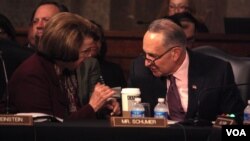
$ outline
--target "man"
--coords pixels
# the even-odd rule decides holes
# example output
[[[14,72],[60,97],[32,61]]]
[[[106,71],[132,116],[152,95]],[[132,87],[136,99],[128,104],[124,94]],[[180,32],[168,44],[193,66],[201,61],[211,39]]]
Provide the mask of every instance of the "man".
[[[27,46],[28,47],[33,49],[36,50],[36,45],[41,37],[43,33],[44,28],[46,24],[52,16],[53,16],[60,12],[68,12],[68,11],[67,7],[61,4],[56,2],[52,2],[46,1],[47,2],[42,2],[37,6],[32,14],[28,35],[28,40],[29,42]]]
[[[191,12],[193,14],[195,13],[195,9],[194,4],[192,0],[169,0],[168,7],[168,15],[171,16],[177,13],[187,12]]]
[[[156,104],[157,98],[162,97],[167,98],[166,100],[168,104],[170,113],[170,119],[179,121],[183,121],[187,119],[201,119],[211,121],[215,120],[217,116],[224,113],[229,114],[235,114],[237,122],[241,123],[243,115],[244,105],[237,88],[235,85],[232,69],[230,64],[221,60],[193,52],[186,49],[186,39],[185,34],[181,28],[170,20],[166,19],[159,19],[151,23],[143,39],[143,50],[145,54],[144,57],[139,57],[133,62],[130,73],[129,84],[130,87],[136,87],[140,88],[141,92],[142,101],[150,103],[151,108],[151,112]],[[170,90],[174,91],[174,82],[166,78],[174,78],[176,84],[175,89],[177,92],[169,92]],[[176,101],[173,101],[173,93],[175,94]],[[172,106],[175,104],[179,104],[176,106]]]
[[[200,31],[203,32],[209,32],[208,28],[207,27],[204,22],[204,21],[197,17],[196,8],[193,0],[169,0],[168,7],[168,16],[173,16],[177,14],[184,13],[190,13],[190,15],[185,14],[183,15],[179,15],[174,17],[177,18],[183,18],[184,15],[185,17],[189,16],[188,18],[190,19],[190,16],[193,16],[194,16],[192,20],[194,19],[196,20],[195,23],[196,21],[195,25],[198,32]],[[192,22],[194,21],[190,21]]]

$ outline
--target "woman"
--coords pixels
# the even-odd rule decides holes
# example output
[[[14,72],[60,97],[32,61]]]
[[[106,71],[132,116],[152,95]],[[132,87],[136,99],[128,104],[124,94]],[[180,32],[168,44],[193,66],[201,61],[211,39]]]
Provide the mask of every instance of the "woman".
[[[38,52],[29,58],[17,69],[9,83],[9,89],[11,109],[17,112],[27,113],[30,112],[44,113],[64,119],[74,120],[78,120],[86,118],[95,118],[95,113],[104,106],[112,110],[112,114],[116,115],[120,114],[120,108],[118,102],[114,100],[107,102],[107,99],[111,97],[115,92],[107,86],[102,84],[96,84],[88,104],[82,106],[77,95],[78,87],[82,85],[80,81],[78,81],[76,70],[81,65],[84,60],[90,56],[90,48],[88,42],[91,40],[94,33],[93,26],[88,20],[74,14],[68,13],[59,13],[51,18],[45,26],[44,33],[38,46]]]
[[[15,29],[9,19],[5,16],[1,14],[0,15],[0,40],[5,40],[16,41],[16,33]]]
[[[95,25],[95,29],[94,29],[97,34],[97,36],[93,38],[95,40],[92,42],[91,51],[91,57],[96,57],[100,65],[101,76],[101,80],[100,81],[111,87],[116,87],[120,88],[128,86],[121,67],[117,64],[106,60],[106,55],[108,48],[104,34],[103,28],[97,23],[93,21],[91,22]]]

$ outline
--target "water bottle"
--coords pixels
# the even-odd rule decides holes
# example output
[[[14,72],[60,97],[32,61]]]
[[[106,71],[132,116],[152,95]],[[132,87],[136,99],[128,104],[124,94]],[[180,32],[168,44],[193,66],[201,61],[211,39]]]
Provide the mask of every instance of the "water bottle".
[[[248,100],[248,105],[247,106],[244,110],[244,119],[243,123],[246,124],[250,124],[250,100]]]
[[[158,103],[155,107],[154,110],[154,117],[157,118],[163,118],[167,119],[168,115],[168,106],[164,103],[165,99],[163,98],[158,98]]]
[[[136,96],[135,101],[132,107],[131,112],[131,117],[136,118],[143,118],[145,115],[145,110],[142,104],[141,103],[141,98],[137,97]]]

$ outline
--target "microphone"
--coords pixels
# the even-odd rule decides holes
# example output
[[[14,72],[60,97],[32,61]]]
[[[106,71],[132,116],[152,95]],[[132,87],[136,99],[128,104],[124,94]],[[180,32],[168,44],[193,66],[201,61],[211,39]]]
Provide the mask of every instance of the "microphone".
[[[4,52],[0,51],[0,59],[2,63],[3,70],[4,76],[6,87],[5,87],[6,101],[6,107],[5,111],[6,109],[6,114],[9,114],[10,111],[8,110],[10,110],[9,105],[9,99],[8,84],[8,78],[6,68],[6,66],[3,58],[2,55],[2,53]]]
[[[102,111],[98,113],[97,114],[98,117],[102,119],[105,118],[103,119],[108,118],[109,118],[109,117],[114,115],[114,112],[112,110],[108,109],[102,109]],[[99,83],[102,84],[106,85],[105,81],[102,75],[100,75],[99,79]],[[107,103],[113,102],[111,101],[113,100],[117,100],[116,97],[113,96],[107,99]]]
[[[241,83],[237,84],[233,84],[221,86],[215,87],[209,87],[198,91],[197,98],[197,109],[195,115],[195,117],[190,119],[187,119],[178,123],[185,125],[200,126],[211,126],[212,124],[212,122],[208,120],[204,119],[201,119],[200,116],[200,103],[201,97],[200,99],[201,93],[222,88],[228,88],[232,87],[245,86],[250,85],[250,83]],[[196,91],[198,89],[196,85],[192,85],[192,90]]]

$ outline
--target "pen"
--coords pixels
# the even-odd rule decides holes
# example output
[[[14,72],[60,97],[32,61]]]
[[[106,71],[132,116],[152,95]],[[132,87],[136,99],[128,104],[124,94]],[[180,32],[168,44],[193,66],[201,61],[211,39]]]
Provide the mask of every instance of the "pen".
[[[105,82],[101,74],[99,80],[99,81],[101,84],[105,84]]]
[[[105,84],[105,82],[102,75],[100,75],[99,81],[101,84]],[[110,97],[112,98],[108,98],[107,101],[108,102],[114,99],[115,98]],[[113,116],[114,114],[114,112],[112,112],[111,111],[110,116]]]

